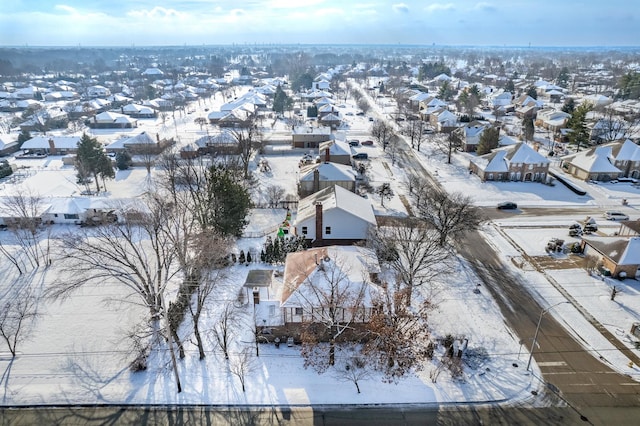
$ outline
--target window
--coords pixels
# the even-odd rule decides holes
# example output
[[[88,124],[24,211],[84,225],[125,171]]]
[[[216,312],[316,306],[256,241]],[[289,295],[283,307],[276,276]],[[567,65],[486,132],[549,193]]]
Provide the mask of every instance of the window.
[[[295,315],[302,315],[303,313],[303,309],[299,307],[298,307],[296,308],[295,309]]]
[[[75,220],[79,219],[79,215],[77,214],[64,214],[64,218],[67,219],[71,220]]]
[[[327,226],[326,228],[325,226],[325,233],[326,235],[330,235],[331,233],[331,227]]]
[[[308,231],[308,227],[307,226],[303,226],[301,229],[301,231],[303,235],[307,235]]]

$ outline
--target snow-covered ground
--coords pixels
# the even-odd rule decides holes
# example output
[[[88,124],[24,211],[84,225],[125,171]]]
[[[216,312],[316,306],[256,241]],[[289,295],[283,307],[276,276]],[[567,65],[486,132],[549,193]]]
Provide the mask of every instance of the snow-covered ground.
[[[424,369],[393,384],[383,383],[376,375],[360,382],[362,393],[328,372],[321,375],[303,367],[298,347],[260,345],[260,356],[253,358],[253,368],[247,379],[247,391],[243,393],[238,380],[228,372],[227,364],[208,336],[206,343],[210,353],[200,362],[194,343],[186,339],[186,358],[178,363],[184,392],[177,395],[166,352],[156,353],[147,371],[134,373],[127,368],[131,355],[124,335],[145,315],[141,308],[123,302],[129,294],[118,284],[108,281],[87,287],[63,301],[41,300],[38,319],[29,326],[30,338],[18,346],[19,354],[13,361],[6,352],[0,352],[0,401],[1,405],[87,403],[181,403],[248,404],[415,403],[526,400],[533,402],[530,391],[542,386],[535,363],[533,375],[525,371],[527,355],[513,332],[504,323],[497,306],[485,291],[475,292],[478,279],[461,260],[454,272],[424,291],[437,295],[437,309],[430,314],[431,331],[436,337],[451,334],[469,339],[469,352],[475,354],[460,378],[452,378],[446,370],[437,375],[439,358],[426,364]],[[609,301],[611,281],[591,277],[582,269],[552,270],[541,273],[526,265],[516,266],[510,261],[513,257],[546,255],[543,251],[547,238],[561,236],[570,241],[566,226],[577,219],[576,215],[539,218],[514,216],[486,226],[483,231],[504,257],[506,265],[521,276],[527,287],[543,306],[552,306],[565,299],[551,282],[563,287],[582,306],[630,347],[628,333],[632,322],[640,316],[640,287],[634,279],[614,283],[622,288],[615,301]],[[492,206],[501,201],[514,201],[523,206],[613,206],[619,197],[628,198],[632,205],[640,203],[640,197],[634,197],[634,188],[625,184],[586,185],[590,195],[580,198],[561,185],[551,187],[533,183],[483,183],[468,174],[466,154],[456,153],[450,166],[426,143],[420,157],[425,165],[447,189],[471,194],[478,205]],[[571,304],[561,304],[548,312],[588,343],[584,344],[613,367],[635,378],[640,377],[638,366],[628,367],[625,357],[615,350]],[[50,195],[75,196],[79,190],[72,170],[54,156],[44,160],[28,160],[22,184]],[[371,153],[369,176],[373,187],[389,181],[396,194],[383,204],[375,193],[367,194],[377,214],[407,214],[399,195],[405,194],[404,173],[377,147],[366,148]],[[294,194],[300,153],[284,147],[267,158],[272,172],[259,173],[260,187],[256,193],[273,183],[284,187],[287,193]],[[259,264],[230,266],[225,284],[211,300],[203,318],[205,335],[215,323],[221,304],[234,300],[250,269],[269,267]],[[284,219],[284,210],[253,211],[247,237],[238,240],[238,250],[260,249],[267,233],[274,232]],[[60,277],[55,260],[51,267],[19,277],[7,261],[1,265],[0,299],[11,289],[31,281],[40,293]],[[118,173],[115,180],[107,182],[107,196],[115,198],[137,196],[143,192],[151,179],[142,168]],[[365,117],[352,117],[344,130],[349,137],[366,134],[368,125]],[[248,325],[240,328],[232,352],[254,347]],[[197,114],[179,118],[192,137],[201,132],[191,121]],[[189,336],[188,318],[180,333]],[[12,184],[4,183],[0,191],[11,191]],[[143,124],[155,132],[159,123]],[[613,225],[606,228],[614,233]]]

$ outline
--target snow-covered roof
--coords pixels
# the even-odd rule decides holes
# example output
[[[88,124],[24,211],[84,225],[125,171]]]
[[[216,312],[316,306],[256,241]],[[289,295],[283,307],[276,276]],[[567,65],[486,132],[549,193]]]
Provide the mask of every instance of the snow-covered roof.
[[[620,170],[611,163],[611,159],[613,158],[612,147],[611,145],[603,145],[576,154],[570,161],[571,164],[578,168],[591,173],[620,173]]]
[[[359,218],[376,226],[376,221],[372,205],[370,200],[362,197],[346,189],[339,186],[332,186],[319,191],[300,200],[296,220],[298,223],[315,216],[315,207],[318,203],[322,204],[324,212],[331,209],[338,209],[346,213]]]
[[[366,307],[371,307],[376,297],[381,294],[382,288],[370,282],[370,274],[379,272],[380,268],[375,254],[371,249],[355,246],[330,246],[291,253],[287,255],[283,279],[284,285],[282,293],[281,307],[287,307],[316,306],[322,303],[317,296],[318,293],[327,293],[333,288],[338,288],[345,298],[358,297],[362,293],[362,304]],[[338,302],[346,306],[353,304],[356,300],[343,300]]]
[[[60,149],[76,149],[79,142],[81,138],[78,136],[36,136],[24,142],[21,148],[24,149],[50,149],[50,140],[52,141],[55,148]]]
[[[319,174],[319,181],[328,181],[332,182],[339,181],[355,181],[355,171],[349,166],[342,164],[326,162],[316,165],[314,165],[300,177],[300,181],[314,181],[315,170],[317,170]]]

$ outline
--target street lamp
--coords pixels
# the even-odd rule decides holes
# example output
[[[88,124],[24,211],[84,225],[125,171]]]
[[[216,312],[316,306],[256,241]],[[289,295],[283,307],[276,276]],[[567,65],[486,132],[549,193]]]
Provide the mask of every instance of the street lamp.
[[[532,344],[528,361],[526,370],[529,371],[533,356],[534,349],[537,342],[537,339],[539,332],[543,316],[555,307],[561,304],[571,303],[568,301],[564,301],[555,304],[541,311],[534,336]]]

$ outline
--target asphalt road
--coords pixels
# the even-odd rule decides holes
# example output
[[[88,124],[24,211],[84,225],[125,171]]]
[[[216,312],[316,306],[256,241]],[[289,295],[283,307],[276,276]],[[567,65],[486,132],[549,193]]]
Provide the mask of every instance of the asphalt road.
[[[589,352],[550,315],[544,315],[534,357],[542,372],[541,382],[545,384],[548,392],[556,396],[582,418],[596,424],[638,424],[640,417],[640,383],[615,371]],[[489,291],[497,302],[507,323],[517,334],[529,351],[543,307],[527,292],[527,284],[509,272],[493,247],[477,232],[471,232],[458,245],[459,253],[467,259],[484,282],[484,291]],[[576,219],[581,219],[589,215],[599,217],[603,214],[600,208],[578,208],[560,207],[556,208],[527,208],[515,211],[500,211],[494,208],[483,209],[488,219],[493,219],[515,214],[526,216],[575,215]],[[431,177],[411,152],[404,149],[401,153],[401,162],[415,174],[426,177],[433,185],[440,187],[438,182]],[[526,368],[526,362],[518,368]]]

